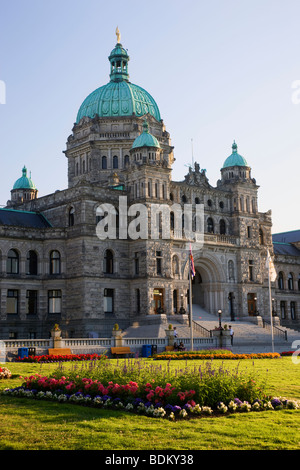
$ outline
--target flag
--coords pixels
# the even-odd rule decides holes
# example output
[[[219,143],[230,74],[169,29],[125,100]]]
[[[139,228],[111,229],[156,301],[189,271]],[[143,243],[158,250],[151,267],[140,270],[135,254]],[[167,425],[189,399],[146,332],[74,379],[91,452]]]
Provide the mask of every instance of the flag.
[[[194,262],[192,253],[191,244],[190,247],[190,273],[192,278],[194,277],[196,273],[195,272]]]
[[[269,252],[269,250],[267,250],[266,267],[269,273],[271,282],[274,282],[276,279],[277,275],[275,267]]]

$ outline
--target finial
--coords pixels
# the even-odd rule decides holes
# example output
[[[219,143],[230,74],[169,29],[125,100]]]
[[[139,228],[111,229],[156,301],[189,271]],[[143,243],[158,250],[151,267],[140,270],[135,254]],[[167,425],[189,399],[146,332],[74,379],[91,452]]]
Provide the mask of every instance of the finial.
[[[117,43],[120,43],[121,39],[121,35],[118,27],[118,25],[116,29]]]
[[[22,173],[25,178],[27,175],[27,169],[25,165],[24,166],[22,170]]]
[[[232,149],[235,153],[237,150],[237,145],[235,141],[235,139],[232,145]]]

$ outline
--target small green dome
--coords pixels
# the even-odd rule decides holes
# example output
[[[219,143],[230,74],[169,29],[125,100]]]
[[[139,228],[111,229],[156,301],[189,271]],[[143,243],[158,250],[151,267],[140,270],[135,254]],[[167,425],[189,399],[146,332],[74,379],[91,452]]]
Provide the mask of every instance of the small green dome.
[[[247,167],[249,166],[245,158],[239,154],[237,152],[237,145],[234,140],[234,142],[232,146],[232,154],[226,159],[224,163],[223,168],[226,168],[236,166]]]
[[[143,132],[137,137],[133,143],[132,148],[133,149],[144,147],[150,147],[161,148],[159,143],[157,139],[153,135],[149,133],[147,120],[146,122],[146,119],[143,125]]]
[[[27,176],[27,168],[24,166],[22,170],[22,177],[19,178],[15,183],[13,187],[13,189],[31,189],[36,190],[35,184],[33,182],[30,177]]]
[[[110,55],[109,60],[111,65],[110,78],[110,82],[92,92],[83,102],[79,109],[76,120],[77,124],[85,116],[92,118],[97,114],[101,117],[108,117],[129,116],[136,115],[140,117],[150,113],[157,121],[161,120],[159,109],[153,97],[145,90],[129,81],[128,67],[129,57],[126,51],[120,43],[117,43]]]

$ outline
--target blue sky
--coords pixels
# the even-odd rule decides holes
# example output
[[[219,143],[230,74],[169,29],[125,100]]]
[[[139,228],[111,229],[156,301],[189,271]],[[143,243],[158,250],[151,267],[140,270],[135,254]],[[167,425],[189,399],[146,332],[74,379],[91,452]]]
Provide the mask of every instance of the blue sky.
[[[25,164],[29,170],[41,196],[67,187],[67,162],[63,153],[80,105],[90,92],[109,81],[109,67],[108,56],[116,42],[115,29],[119,26],[122,44],[130,54],[129,71],[131,81],[147,90],[156,100],[167,129],[171,135],[176,160],[173,171],[173,180],[182,180],[192,160],[192,139],[194,160],[206,169],[210,184],[216,186],[223,163],[230,153],[233,140],[237,141],[239,153],[245,157],[259,186],[259,211],[273,210],[273,232],[300,229],[299,194],[300,120],[300,104],[293,102],[293,83],[300,79],[300,2],[296,0],[199,0],[127,1],[77,0],[13,0],[9,2],[1,0],[0,33],[0,80],[6,84],[6,104],[0,104],[0,148],[1,168],[0,205],[5,205],[10,196],[10,191]]]

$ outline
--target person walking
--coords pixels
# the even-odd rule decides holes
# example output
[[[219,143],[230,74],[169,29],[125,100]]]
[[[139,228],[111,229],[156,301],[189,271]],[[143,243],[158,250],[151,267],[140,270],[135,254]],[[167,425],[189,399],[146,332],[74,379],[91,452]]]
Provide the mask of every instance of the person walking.
[[[233,345],[233,340],[234,332],[231,325],[229,325],[230,334],[231,340],[231,345]]]
[[[177,338],[178,334],[175,326],[174,328],[174,338]]]

